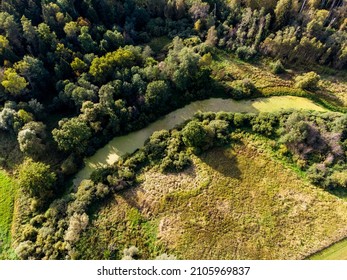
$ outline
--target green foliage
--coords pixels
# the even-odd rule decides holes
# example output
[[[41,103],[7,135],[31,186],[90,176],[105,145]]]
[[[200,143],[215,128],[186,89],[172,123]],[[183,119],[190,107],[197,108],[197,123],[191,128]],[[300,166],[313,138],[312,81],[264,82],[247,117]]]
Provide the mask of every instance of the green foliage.
[[[86,150],[88,146],[88,142],[91,136],[91,130],[84,121],[77,118],[73,118],[59,123],[59,129],[54,129],[52,132],[54,140],[57,142],[58,146],[62,151],[71,152],[82,153]]]
[[[318,83],[320,80],[320,76],[316,73],[312,71],[307,73],[306,73],[303,75],[297,76],[295,79],[297,89],[298,88],[306,90],[313,90],[317,89]]]
[[[135,65],[137,58],[135,53],[129,49],[120,48],[116,51],[108,53],[104,56],[94,58],[90,67],[89,72],[97,81],[104,81],[107,77],[111,75],[114,70],[119,67],[130,67]]]
[[[78,75],[82,73],[88,69],[88,67],[86,63],[82,60],[80,58],[76,57],[71,63],[71,67],[77,75]]]
[[[46,199],[52,195],[53,188],[55,184],[56,180],[56,174],[50,170],[50,166],[41,162],[35,162],[31,159],[27,159],[18,167],[18,184],[20,188],[31,196],[43,199]]]
[[[256,52],[253,48],[246,46],[241,46],[236,49],[236,54],[238,57],[239,58],[243,60],[250,60],[254,58],[256,54]]]
[[[274,11],[275,12],[276,22],[277,27],[281,27],[287,24],[290,19],[292,7],[292,0],[279,0]]]
[[[182,139],[185,145],[189,147],[198,148],[202,148],[205,144],[207,133],[205,129],[199,122],[195,121],[191,121],[186,125],[182,131]]]
[[[273,114],[269,113],[260,113],[258,116],[251,121],[252,125],[252,130],[258,133],[260,133],[269,136],[273,134],[276,127],[278,123],[277,117]]]
[[[347,31],[346,11],[343,1],[239,0],[213,2],[176,0],[164,1],[2,1],[0,12],[0,110],[0,163],[8,169],[25,156],[50,163],[59,176],[59,184],[65,186],[69,175],[76,172],[84,156],[91,154],[115,136],[142,128],[163,114],[195,100],[224,94],[224,90],[236,99],[255,97],[259,95],[300,95],[335,104],[328,107],[336,109],[333,93],[343,100],[345,90],[343,70],[347,67]],[[211,113],[200,116],[185,128],[153,134],[143,149],[119,162],[113,167],[95,172],[92,177],[95,183],[88,181],[81,184],[76,193],[70,193],[77,188],[64,188],[63,198],[54,200],[46,212],[41,202],[50,202],[53,186],[29,199],[26,194],[20,194],[13,232],[19,258],[55,259],[76,258],[75,247],[81,240],[89,222],[88,213],[97,209],[94,204],[108,194],[138,184],[138,173],[146,166],[158,165],[159,171],[176,172],[183,170],[192,163],[191,146],[195,152],[230,143],[230,135],[235,129],[246,130],[257,137],[269,137],[275,141],[281,134],[283,156],[317,179],[317,184],[329,188],[345,188],[346,125],[338,117],[306,116],[286,122],[288,115]],[[135,244],[140,247],[141,257],[154,257],[166,251],[156,248],[154,228],[136,211],[128,220],[117,223],[117,231],[111,232],[117,245],[101,243],[103,257],[121,257],[123,249]],[[292,65],[309,72],[313,69],[323,77],[315,96],[304,90],[315,90],[319,78],[312,74],[297,79],[297,90],[289,77],[297,74]],[[131,226],[129,236],[151,234],[151,241],[131,243],[118,228],[123,228],[128,221]],[[283,71],[282,60],[289,72],[281,77],[268,74],[261,55],[273,57],[276,62],[270,66],[274,74]],[[189,217],[192,225],[205,222]],[[252,64],[236,59],[235,55],[243,60],[250,60]],[[34,211],[39,214],[30,221]],[[24,161],[29,166],[37,164]],[[274,149],[282,149],[273,143]],[[272,218],[268,214],[265,223]]]
[[[15,110],[14,110],[10,108],[4,108],[0,113],[0,129],[9,131],[13,130],[16,114]]]
[[[7,260],[10,256],[6,254],[10,250],[11,233],[10,235],[13,215],[13,207],[16,190],[16,186],[10,178],[4,171],[0,170],[0,190],[1,194],[0,201],[0,238],[2,241],[0,245],[0,259],[6,258]]]
[[[248,79],[243,79],[245,80],[238,80],[233,83],[232,94],[235,99],[240,99],[250,97],[255,95],[259,92],[258,91],[254,84]]]
[[[286,72],[286,71],[281,61],[282,60],[276,60],[276,61],[270,64],[271,69],[272,73],[277,74],[281,74]]]
[[[1,35],[0,36],[0,54],[3,55],[9,47],[9,45],[10,47],[9,42],[5,36]]]
[[[147,87],[145,95],[145,101],[148,107],[156,108],[160,110],[160,106],[164,106],[165,102],[166,103],[170,96],[170,90],[168,86],[165,81],[153,81],[148,84]]]

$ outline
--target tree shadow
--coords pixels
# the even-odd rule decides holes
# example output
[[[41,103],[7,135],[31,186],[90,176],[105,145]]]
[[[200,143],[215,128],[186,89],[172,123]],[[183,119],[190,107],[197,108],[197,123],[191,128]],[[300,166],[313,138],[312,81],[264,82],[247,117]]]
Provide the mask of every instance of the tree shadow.
[[[239,179],[241,178],[242,173],[238,167],[238,162],[237,158],[233,152],[233,150],[222,148],[215,148],[211,150],[200,155],[199,158],[205,163],[218,172],[224,175],[224,176]]]
[[[328,192],[333,195],[341,199],[347,200],[347,189],[342,187],[336,187],[332,189],[327,189]]]

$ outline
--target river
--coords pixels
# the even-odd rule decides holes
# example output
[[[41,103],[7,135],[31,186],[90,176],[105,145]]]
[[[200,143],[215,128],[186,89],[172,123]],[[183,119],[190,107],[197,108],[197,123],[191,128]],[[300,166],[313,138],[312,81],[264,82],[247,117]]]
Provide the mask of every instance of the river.
[[[309,110],[322,111],[328,111],[307,98],[290,96],[275,96],[273,97],[259,98],[251,100],[246,100],[236,101],[232,99],[212,98],[200,101],[196,101],[189,104],[182,108],[176,110],[157,120],[144,128],[126,135],[113,138],[110,142],[100,149],[92,156],[84,160],[85,166],[76,175],[73,182],[76,187],[83,179],[88,179],[93,170],[97,168],[115,163],[122,155],[133,152],[144,145],[145,140],[149,138],[153,132],[164,129],[168,130],[188,119],[192,118],[195,113],[199,111],[204,112],[216,112],[221,111],[242,113],[273,112],[283,109]]]

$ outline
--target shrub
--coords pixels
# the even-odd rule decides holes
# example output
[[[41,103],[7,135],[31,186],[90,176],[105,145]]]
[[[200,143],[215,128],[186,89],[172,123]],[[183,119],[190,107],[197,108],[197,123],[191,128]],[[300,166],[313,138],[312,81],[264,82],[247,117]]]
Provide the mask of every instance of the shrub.
[[[244,79],[242,80],[238,80],[233,83],[233,85],[232,94],[235,99],[241,99],[243,98],[252,96],[257,94],[259,92],[258,91],[254,84],[248,79]]]
[[[45,149],[45,143],[46,135],[45,131],[46,127],[43,123],[31,121],[23,126],[23,128],[19,131],[17,139],[19,146],[20,150],[27,155],[34,158],[38,158],[44,153]]]
[[[77,167],[75,156],[71,154],[61,165],[61,169],[64,175],[70,175],[76,173],[78,170],[78,165]]]
[[[251,120],[252,128],[253,131],[269,136],[274,132],[274,128],[277,126],[278,120],[277,116],[276,115],[271,113],[261,112],[259,115]]]
[[[253,59],[256,55],[257,53],[253,48],[245,46],[241,46],[236,49],[236,53],[237,57],[243,60],[248,60],[246,61]]]
[[[74,215],[70,218],[69,225],[64,238],[66,242],[67,241],[73,243],[79,240],[80,234],[87,226],[89,221],[89,217],[86,213],[80,214],[74,213]]]
[[[347,173],[344,171],[336,171],[329,177],[331,184],[335,187],[347,187]]]
[[[189,147],[200,148],[205,144],[205,139],[207,135],[207,133],[201,123],[200,123],[196,121],[191,121],[183,128],[182,133],[182,139],[185,145]]]
[[[271,69],[272,73],[277,74],[281,74],[286,72],[286,71],[281,61],[282,60],[278,60],[270,64]]]
[[[31,159],[26,159],[19,167],[19,186],[25,191],[34,197],[41,198],[45,198],[51,195],[53,187],[56,181],[56,174],[50,171],[50,166],[45,164],[41,162],[35,162]]]
[[[303,74],[305,75],[300,75],[295,78],[295,82],[296,82],[295,86],[298,88],[300,88],[306,90],[313,90],[317,89],[318,83],[320,79],[320,76],[314,72],[312,71],[310,72]]]
[[[326,178],[327,170],[326,166],[323,164],[314,164],[307,170],[307,174],[308,178],[313,184],[318,185],[324,186]]]
[[[123,258],[121,259],[126,260],[132,260],[139,256],[139,249],[137,247],[133,246],[129,247],[131,248],[125,248],[123,252]]]
[[[35,250],[35,246],[33,242],[31,241],[26,241],[22,242],[16,247],[15,252],[17,256],[21,259],[27,259],[34,254]]]

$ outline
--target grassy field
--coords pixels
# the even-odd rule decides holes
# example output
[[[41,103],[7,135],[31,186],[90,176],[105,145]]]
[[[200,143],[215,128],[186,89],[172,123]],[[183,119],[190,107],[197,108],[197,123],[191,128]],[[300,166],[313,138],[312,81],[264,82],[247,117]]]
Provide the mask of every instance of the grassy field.
[[[0,170],[0,259],[4,257],[8,258],[7,251],[9,249],[11,241],[11,235],[10,237],[12,219],[13,211],[13,207],[15,192],[15,186],[9,177],[4,171]]]
[[[272,73],[269,65],[271,61],[268,59],[260,59],[253,63],[249,63],[238,59],[234,56],[222,51],[217,51],[214,56],[214,62],[212,63],[213,75],[216,79],[222,81],[228,85],[233,86],[236,80],[248,79],[254,83],[254,84],[264,96],[279,95],[297,95],[301,96],[309,94],[308,93],[296,88],[294,80],[295,76],[311,71],[315,71],[321,76],[321,80],[319,84],[319,89],[312,93],[312,97],[318,97],[335,106],[342,107],[347,107],[347,71],[336,71],[317,66],[316,69],[307,70],[300,68],[287,69],[286,73],[280,75],[276,75]]]
[[[324,191],[312,186],[300,179],[296,173],[270,157],[268,153],[247,140],[242,144],[237,144],[230,148],[218,148],[198,156],[193,156],[194,165],[184,172],[177,174],[163,174],[153,168],[140,175],[140,183],[138,187],[116,195],[106,203],[95,210],[91,224],[80,240],[78,247],[82,258],[108,258],[121,257],[122,249],[134,245],[139,248],[142,258],[152,258],[164,252],[168,252],[182,259],[302,259],[339,239],[347,234],[347,203]]]
[[[347,260],[347,239],[343,239],[345,240],[338,242],[335,244],[309,257],[308,259],[313,260]]]

